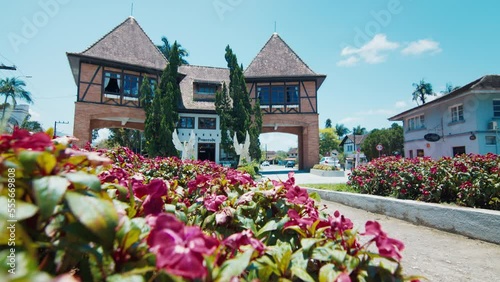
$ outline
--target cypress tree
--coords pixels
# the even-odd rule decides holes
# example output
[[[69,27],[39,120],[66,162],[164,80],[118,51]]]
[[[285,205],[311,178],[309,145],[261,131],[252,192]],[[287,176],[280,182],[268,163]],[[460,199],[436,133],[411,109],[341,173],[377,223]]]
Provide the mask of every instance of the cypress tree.
[[[237,58],[228,44],[226,48],[225,58],[230,72],[230,77],[229,94],[233,101],[232,114],[232,130],[231,135],[237,134],[238,142],[245,140],[246,131],[250,130],[252,109],[249,96],[247,90],[245,80],[243,75],[242,66],[238,65]]]
[[[261,160],[262,155],[259,137],[261,132],[262,126],[262,115],[260,107],[260,103],[259,99],[255,99],[253,110],[253,122],[249,133],[251,138],[250,137],[251,142],[250,147],[250,157],[255,160]]]
[[[229,136],[227,132],[232,129],[232,109],[231,100],[225,83],[223,83],[222,90],[216,92],[215,105],[216,111],[219,116],[220,121],[221,139],[221,148],[227,153],[232,152],[234,155],[234,149],[232,146],[232,141],[231,136]]]
[[[171,60],[163,72],[161,78],[159,86],[156,90],[153,98],[142,93],[149,93],[145,85],[141,85],[141,89],[142,102],[146,113],[145,130],[146,146],[149,156],[153,157],[158,156],[177,156],[178,154],[172,141],[172,134],[179,119],[178,110],[178,106],[180,99],[180,89],[177,83],[178,69],[180,61],[178,53],[178,45],[176,41],[172,47],[170,56]]]

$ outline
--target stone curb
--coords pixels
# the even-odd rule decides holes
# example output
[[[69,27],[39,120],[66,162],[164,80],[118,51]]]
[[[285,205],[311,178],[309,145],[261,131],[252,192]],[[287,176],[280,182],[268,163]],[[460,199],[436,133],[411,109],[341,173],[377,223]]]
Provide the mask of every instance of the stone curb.
[[[324,200],[336,202],[375,213],[382,214],[407,221],[415,224],[429,227],[497,244],[500,244],[500,211],[459,207],[453,207],[430,203],[421,202],[409,200],[402,200],[371,195],[357,194],[345,192],[328,191],[319,189],[310,188],[306,188],[309,193],[316,192]]]

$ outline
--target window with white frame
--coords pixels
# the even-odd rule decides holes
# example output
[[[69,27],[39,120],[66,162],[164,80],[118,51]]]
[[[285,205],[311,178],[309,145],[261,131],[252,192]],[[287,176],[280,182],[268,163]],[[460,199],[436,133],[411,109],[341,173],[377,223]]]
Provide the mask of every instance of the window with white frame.
[[[451,122],[455,122],[464,121],[463,109],[463,105],[461,103],[460,105],[456,105],[451,107],[450,109],[451,113]]]
[[[420,116],[415,116],[408,119],[407,120],[407,129],[410,130],[414,130],[421,129],[425,127],[424,122],[424,115],[418,115]]]

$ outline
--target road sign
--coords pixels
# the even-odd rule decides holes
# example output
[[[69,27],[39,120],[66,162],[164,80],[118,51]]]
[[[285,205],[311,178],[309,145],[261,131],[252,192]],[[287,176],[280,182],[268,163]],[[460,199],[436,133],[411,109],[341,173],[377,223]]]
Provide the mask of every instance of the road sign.
[[[383,148],[382,144],[378,144],[377,146],[376,144],[376,150],[381,151],[383,150]]]

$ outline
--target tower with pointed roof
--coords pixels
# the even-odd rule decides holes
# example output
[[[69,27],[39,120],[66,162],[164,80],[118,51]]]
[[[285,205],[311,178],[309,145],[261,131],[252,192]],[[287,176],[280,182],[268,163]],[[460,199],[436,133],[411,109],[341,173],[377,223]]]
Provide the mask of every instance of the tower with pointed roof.
[[[274,132],[292,133],[298,136],[298,159],[299,169],[309,169],[318,163],[319,153],[319,125],[317,107],[317,92],[327,75],[318,74],[311,69],[290,47],[278,34],[274,33],[244,72],[250,97],[254,100],[259,99],[263,116],[263,133]]]
[[[80,139],[79,146],[91,141],[91,133],[93,129],[123,127],[144,130],[145,114],[139,99],[139,88],[145,76],[152,85],[158,81],[168,61],[151,40],[133,17],[129,17],[81,53],[67,53],[69,62],[77,88],[73,135]],[[247,68],[244,73],[251,99],[259,99],[263,115],[263,132],[283,132],[295,134],[298,138],[299,168],[304,169],[311,168],[319,159],[319,135],[317,105],[317,90],[327,76],[315,73],[275,32]],[[180,119],[177,126],[181,141],[188,141],[192,130],[197,137],[197,158],[220,162],[232,157],[223,152],[220,146],[221,135],[218,117],[215,110],[215,92],[221,89],[223,82],[229,85],[229,69],[222,68],[188,65],[181,65],[179,69],[179,84],[182,96],[178,108]]]

